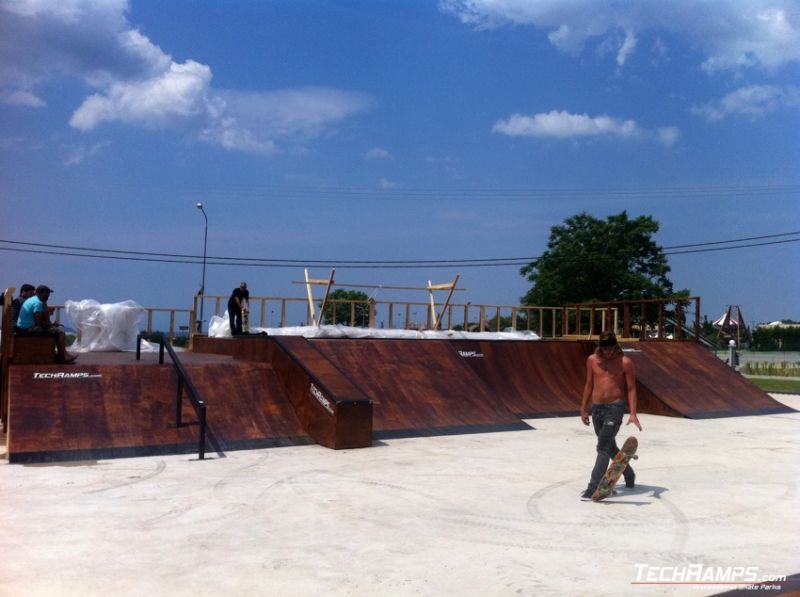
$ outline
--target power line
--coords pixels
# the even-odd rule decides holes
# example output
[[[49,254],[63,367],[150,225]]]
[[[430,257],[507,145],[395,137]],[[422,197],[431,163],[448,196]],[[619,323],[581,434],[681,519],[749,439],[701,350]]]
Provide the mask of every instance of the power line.
[[[289,268],[314,265],[347,269],[383,269],[466,268],[523,266],[540,260],[542,256],[530,257],[436,260],[358,260],[354,261],[285,259],[263,259],[209,256],[206,260],[206,265],[223,266]],[[41,254],[59,256],[156,263],[199,264],[202,258],[194,255],[103,249],[26,242],[0,239],[0,243],[42,248],[37,249],[6,247],[0,247],[3,251]],[[798,235],[799,231],[717,241],[663,247],[664,255],[676,255],[735,250],[756,247],[800,242],[800,238],[788,239],[782,237]],[[763,242],[749,242],[732,246],[711,246],[779,238],[783,239]]]
[[[224,265],[229,261],[234,262],[238,265],[252,263],[272,266],[323,265],[351,266],[362,265],[388,266],[392,265],[413,266],[423,266],[441,264],[455,265],[484,264],[489,265],[493,264],[510,265],[525,264],[541,258],[532,256],[470,259],[404,260],[359,260],[250,258],[217,256],[207,256],[207,262],[216,265]],[[174,263],[196,263],[203,258],[197,255],[126,250],[103,249],[68,245],[59,245],[0,239],[0,243],[51,249],[64,249],[70,251],[79,251],[83,253],[63,253],[48,250],[48,254],[72,256],[101,257],[101,255],[88,255],[84,253],[105,253],[115,255],[130,255],[159,258],[151,260]],[[662,247],[666,254],[682,254],[708,251],[676,251],[676,249],[687,249],[786,237],[800,235],[797,231],[716,241],[668,246]],[[786,241],[740,245],[733,247],[721,247],[715,250],[725,250],[800,241],[800,239],[791,239]],[[128,257],[124,259],[147,261],[149,259]],[[11,251],[16,249],[0,247],[0,249]],[[19,249],[18,251],[37,252],[45,252]]]

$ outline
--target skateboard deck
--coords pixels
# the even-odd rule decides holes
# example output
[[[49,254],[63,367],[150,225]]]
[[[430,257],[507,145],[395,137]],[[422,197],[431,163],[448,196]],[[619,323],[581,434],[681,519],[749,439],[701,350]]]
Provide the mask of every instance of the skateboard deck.
[[[617,482],[628,464],[629,460],[639,458],[636,453],[638,446],[638,440],[632,436],[626,439],[620,450],[611,462],[608,469],[591,498],[594,501],[600,501],[613,494]]]
[[[243,333],[248,334],[249,334],[249,311],[250,310],[246,311],[243,310],[242,315],[242,329]]]

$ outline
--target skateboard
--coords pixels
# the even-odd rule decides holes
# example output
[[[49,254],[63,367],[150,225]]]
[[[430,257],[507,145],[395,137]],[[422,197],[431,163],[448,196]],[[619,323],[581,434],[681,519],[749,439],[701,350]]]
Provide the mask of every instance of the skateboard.
[[[245,311],[246,310],[243,310],[242,315],[242,332],[245,334],[249,334],[249,310]]]
[[[591,498],[594,501],[600,501],[613,494],[617,482],[628,464],[629,460],[639,458],[636,453],[638,446],[638,440],[632,436],[626,439],[621,449],[613,459],[608,469]]]

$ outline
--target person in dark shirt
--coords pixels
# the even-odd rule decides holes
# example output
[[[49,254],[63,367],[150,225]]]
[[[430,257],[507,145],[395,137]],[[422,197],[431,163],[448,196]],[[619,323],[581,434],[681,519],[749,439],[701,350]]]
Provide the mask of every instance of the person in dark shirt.
[[[242,318],[243,312],[249,311],[249,293],[246,282],[242,282],[241,285],[233,290],[228,302],[228,310],[231,332],[234,337],[243,333]]]
[[[16,326],[16,324],[20,311],[24,302],[35,294],[35,286],[26,283],[21,286],[19,296],[12,301],[12,320]]]

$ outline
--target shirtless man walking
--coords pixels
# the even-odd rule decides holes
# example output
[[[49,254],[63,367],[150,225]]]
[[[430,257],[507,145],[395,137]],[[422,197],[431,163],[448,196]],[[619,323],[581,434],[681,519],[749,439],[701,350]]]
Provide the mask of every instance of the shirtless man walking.
[[[600,336],[599,345],[595,353],[587,358],[587,374],[583,392],[580,417],[583,423],[588,426],[590,422],[590,406],[592,423],[598,439],[596,460],[587,489],[580,496],[584,499],[590,499],[606,471],[610,461],[619,451],[615,438],[622,423],[626,402],[630,413],[627,424],[633,423],[641,432],[642,428],[637,415],[637,396],[634,363],[624,355],[613,332],[603,332]],[[627,488],[633,488],[635,483],[635,473],[629,464],[623,473]]]

